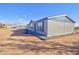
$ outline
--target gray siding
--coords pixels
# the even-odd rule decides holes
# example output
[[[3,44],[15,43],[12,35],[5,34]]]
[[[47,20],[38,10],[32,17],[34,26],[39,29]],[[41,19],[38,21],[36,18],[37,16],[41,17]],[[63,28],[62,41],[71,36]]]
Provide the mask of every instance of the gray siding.
[[[47,31],[48,35],[47,34],[48,37],[61,35],[66,34],[73,33],[74,31],[74,23],[66,22],[62,22],[50,20],[48,20],[48,33]]]
[[[76,23],[64,23],[65,25],[65,33],[73,33],[74,32],[75,24]]]

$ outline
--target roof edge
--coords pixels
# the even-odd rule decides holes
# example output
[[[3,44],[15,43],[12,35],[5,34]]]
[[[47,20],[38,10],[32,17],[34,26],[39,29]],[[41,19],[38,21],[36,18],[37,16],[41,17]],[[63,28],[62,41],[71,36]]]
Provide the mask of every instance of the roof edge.
[[[65,14],[64,15],[52,16],[45,17],[39,20],[35,20],[37,21],[31,20],[30,22],[31,24],[31,21],[38,22],[44,20],[55,18],[62,17],[66,17],[67,18],[74,23],[77,23],[75,21],[70,18],[70,17]]]
[[[66,17],[67,18],[74,23],[77,23],[68,16],[66,15],[60,15],[58,16],[49,16],[48,19],[56,18],[61,17]]]
[[[74,23],[77,23],[69,17],[68,16],[64,16],[66,17]]]
[[[66,16],[68,15],[59,15],[57,16],[49,16],[48,19],[53,18],[61,17]]]

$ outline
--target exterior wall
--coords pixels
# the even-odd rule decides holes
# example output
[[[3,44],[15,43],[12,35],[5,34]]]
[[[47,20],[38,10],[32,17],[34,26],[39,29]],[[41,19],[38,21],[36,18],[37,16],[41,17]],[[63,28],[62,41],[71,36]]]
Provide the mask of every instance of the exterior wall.
[[[66,17],[58,17],[56,18],[50,18],[49,20],[49,17],[47,21],[47,18],[43,20],[36,21],[32,21],[32,22],[28,24],[28,29],[35,33],[36,34],[41,34],[37,36],[45,36],[47,38],[48,37],[61,35],[73,33],[74,31],[75,23],[74,23]],[[44,25],[43,23],[44,27],[41,27],[45,30],[43,31],[42,32],[39,28],[38,23],[41,23],[39,22],[44,22]]]
[[[67,23],[69,22],[62,22],[56,21],[48,20],[48,28],[47,35],[48,37],[61,35],[66,34],[68,34],[74,32],[74,23],[69,23],[71,22]]]
[[[44,20],[36,22],[36,32],[42,35],[47,35],[47,20]],[[44,29],[43,27],[44,31],[39,31],[38,28],[37,23],[40,22],[44,22]]]
[[[65,33],[74,33],[75,24],[73,23],[65,23]]]

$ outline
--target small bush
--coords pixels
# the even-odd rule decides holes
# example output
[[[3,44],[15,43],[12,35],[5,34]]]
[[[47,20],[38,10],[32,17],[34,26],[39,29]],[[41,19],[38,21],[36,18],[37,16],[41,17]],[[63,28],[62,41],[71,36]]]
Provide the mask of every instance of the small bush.
[[[0,23],[0,28],[4,28],[5,24]]]

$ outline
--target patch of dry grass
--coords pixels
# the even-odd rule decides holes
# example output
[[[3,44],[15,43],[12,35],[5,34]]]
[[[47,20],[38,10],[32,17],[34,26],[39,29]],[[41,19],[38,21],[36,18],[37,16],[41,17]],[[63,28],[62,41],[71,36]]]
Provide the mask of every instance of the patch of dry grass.
[[[79,29],[76,29],[76,33],[69,35],[61,36],[54,38],[53,37],[47,40],[41,40],[35,36],[31,35],[27,35],[22,32],[20,34],[25,36],[14,36],[16,35],[12,36],[13,32],[14,33],[12,29],[4,29],[6,28],[0,30],[0,54],[3,55],[1,54],[8,55],[12,55],[10,54],[15,55],[53,55],[51,54],[56,55],[61,55],[59,54],[64,55],[70,55],[77,54],[78,56],[79,52]]]

